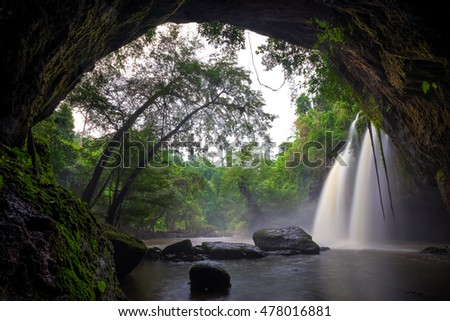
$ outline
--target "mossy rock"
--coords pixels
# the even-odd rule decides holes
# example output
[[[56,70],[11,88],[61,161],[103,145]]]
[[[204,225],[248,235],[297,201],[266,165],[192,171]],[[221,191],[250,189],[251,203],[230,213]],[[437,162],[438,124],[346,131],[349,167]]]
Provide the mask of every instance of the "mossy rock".
[[[114,258],[117,274],[120,279],[132,271],[140,262],[147,252],[147,246],[139,239],[106,223],[102,225],[104,230],[108,238],[114,246]]]
[[[0,279],[0,299],[7,300],[116,300],[125,298],[115,273],[112,244],[105,235],[103,228],[81,202],[69,192],[55,183],[50,166],[44,166],[46,145],[37,145],[36,150],[40,152],[37,159],[41,163],[39,174],[33,170],[30,159],[25,151],[17,148],[13,149],[0,145],[0,175],[3,179],[0,197],[0,266],[2,273]]]
[[[297,254],[319,254],[321,248],[313,241],[311,236],[299,227],[291,226],[291,227],[268,229],[263,229],[256,231],[253,235],[253,239],[256,245],[264,251],[290,251],[288,255]]]

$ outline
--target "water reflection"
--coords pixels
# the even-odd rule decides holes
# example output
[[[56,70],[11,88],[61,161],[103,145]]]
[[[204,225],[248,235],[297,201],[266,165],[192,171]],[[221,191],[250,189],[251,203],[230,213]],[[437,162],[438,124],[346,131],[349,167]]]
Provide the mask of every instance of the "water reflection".
[[[293,256],[289,257],[271,256],[262,259],[221,261],[217,263],[230,273],[232,286],[228,293],[221,293],[213,295],[191,295],[189,284],[189,270],[193,263],[185,262],[178,263],[155,261],[144,261],[130,274],[121,281],[124,290],[130,300],[278,300],[282,301],[297,300],[450,300],[450,257],[433,255],[420,254],[416,252],[360,250],[330,250],[319,255],[307,256]]]

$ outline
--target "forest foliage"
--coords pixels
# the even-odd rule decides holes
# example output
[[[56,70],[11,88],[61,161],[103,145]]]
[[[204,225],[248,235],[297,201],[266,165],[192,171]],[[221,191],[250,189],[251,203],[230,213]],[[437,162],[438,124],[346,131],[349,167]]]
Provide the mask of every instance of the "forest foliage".
[[[163,26],[100,61],[94,70],[86,75],[51,117],[35,126],[32,134],[48,141],[55,177],[60,184],[82,198],[98,218],[146,238],[158,232],[181,231],[196,235],[217,235],[250,231],[265,222],[302,215],[302,206],[317,199],[326,174],[339,151],[337,142],[346,138],[348,128],[360,107],[350,87],[339,78],[325,53],[297,47],[279,40],[270,38],[256,50],[267,70],[280,66],[294,89],[296,119],[292,120],[296,132],[291,140],[275,148],[270,144],[267,133],[274,116],[265,112],[263,96],[252,85],[249,73],[237,64],[236,51],[245,47],[245,38],[242,30],[219,24],[200,25],[198,32],[187,32],[177,25]],[[84,119],[82,132],[74,132],[74,111]],[[217,48],[212,50],[206,42]]]

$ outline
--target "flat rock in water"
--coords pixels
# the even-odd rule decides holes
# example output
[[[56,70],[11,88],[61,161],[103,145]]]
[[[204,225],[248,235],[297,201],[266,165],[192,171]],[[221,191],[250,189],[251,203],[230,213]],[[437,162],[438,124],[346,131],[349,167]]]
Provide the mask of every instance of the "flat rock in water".
[[[428,246],[430,247],[427,247],[420,251],[422,252],[420,253],[437,254],[450,254],[448,246],[437,247],[433,246]]]
[[[320,247],[313,241],[311,236],[302,229],[298,227],[292,226],[293,227],[266,229],[257,230],[252,236],[256,246],[265,251],[291,251],[288,253],[303,254],[320,254]]]
[[[260,258],[265,256],[265,253],[259,248],[253,245],[242,243],[213,242],[203,242],[202,247],[205,253],[209,258],[219,260],[239,259],[252,258]]]

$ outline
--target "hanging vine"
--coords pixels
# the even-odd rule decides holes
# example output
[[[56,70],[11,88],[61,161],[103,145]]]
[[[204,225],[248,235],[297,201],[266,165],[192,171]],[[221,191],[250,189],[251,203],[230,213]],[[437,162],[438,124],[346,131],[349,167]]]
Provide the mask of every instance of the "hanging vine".
[[[392,196],[390,185],[390,182],[387,167],[383,145],[381,137],[381,131],[378,127],[376,131],[377,133],[377,138],[379,142],[380,152],[383,166],[385,173],[388,191],[389,197],[390,207],[394,221],[395,219],[395,213],[393,205]]]
[[[384,221],[386,218],[383,201],[381,187],[379,174],[377,162],[376,153],[374,144],[374,140],[373,136],[372,127],[370,121],[368,121],[367,124],[370,137],[372,150],[374,159],[374,162],[377,180],[379,194],[382,211]]]

